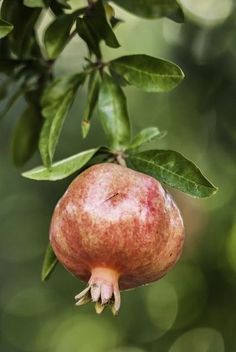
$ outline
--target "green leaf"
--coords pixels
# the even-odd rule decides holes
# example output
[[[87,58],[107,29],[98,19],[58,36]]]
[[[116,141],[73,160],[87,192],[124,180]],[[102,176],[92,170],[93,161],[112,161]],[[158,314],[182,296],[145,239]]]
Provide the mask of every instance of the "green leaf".
[[[25,0],[23,1],[24,5],[25,6],[34,8],[35,7],[43,8],[49,5],[49,0]]]
[[[92,5],[87,12],[82,18],[77,18],[77,31],[80,36],[86,43],[90,51],[100,58],[101,56],[99,45],[100,40],[104,40],[107,45],[113,48],[116,48],[120,46],[118,41],[109,23],[108,23],[104,7],[102,1],[98,1]]]
[[[186,193],[192,196],[201,198],[210,196],[216,192],[217,188],[210,183],[201,173],[201,172],[193,163],[177,152],[168,150],[151,150],[132,155],[130,155],[127,160],[129,167],[141,172],[145,173],[170,186]]]
[[[168,61],[152,57],[145,55],[131,55],[129,56],[124,56],[111,61],[110,66],[111,70],[115,71],[119,75],[123,76],[123,77],[128,83],[144,90],[148,92],[159,92],[168,91],[172,89],[178,85],[183,79],[184,75],[181,69],[176,65]]]
[[[69,0],[52,0],[54,1],[50,1],[50,8],[55,15],[58,16],[64,14],[66,9],[71,9],[71,7],[68,2]]]
[[[20,97],[24,92],[23,88],[21,86],[18,91],[17,89],[16,93],[15,91],[13,94],[9,99],[6,104],[3,110],[1,111],[0,112],[0,120],[6,115],[14,104]]]
[[[66,116],[72,104],[76,94],[78,88],[83,82],[85,77],[84,74],[74,74],[76,75],[71,75],[60,78],[50,84],[44,92],[41,100],[42,112],[43,116],[45,117],[45,121],[40,135],[39,147],[42,159],[45,166],[50,166],[51,164],[63,125]]]
[[[117,84],[122,87],[124,87],[128,85],[130,84],[125,80],[124,76],[123,76],[119,74],[115,71],[112,69],[112,65],[109,65],[109,70],[111,75],[113,79],[116,83]]]
[[[94,72],[89,76],[88,91],[87,98],[84,112],[82,122],[82,135],[84,139],[87,135],[89,131],[90,127],[90,123],[94,109],[97,103],[99,91],[99,87],[98,72]]]
[[[113,149],[118,150],[123,149],[129,144],[130,138],[130,125],[125,96],[122,90],[119,86],[115,84],[112,78],[108,75],[104,74],[102,78],[102,82],[100,88],[99,98],[98,103],[98,107],[103,127],[108,139],[110,145]]]
[[[40,129],[41,125],[40,116],[35,109],[30,105],[23,113],[15,128],[12,141],[12,148],[13,160],[16,166],[19,167],[29,160],[34,153],[37,147]]]
[[[29,179],[38,180],[55,181],[63,179],[69,176],[75,172],[79,170],[86,165],[89,160],[98,152],[100,148],[96,148],[87,150],[64,159],[55,163],[49,168],[42,166],[33,169],[25,172],[21,175]]]
[[[134,137],[129,146],[128,149],[135,149],[140,147],[141,146],[150,142],[154,139],[157,138],[161,138],[166,135],[166,132],[160,132],[158,128],[156,127],[149,127],[142,130]]]
[[[167,17],[181,24],[184,20],[184,15],[182,10],[176,0],[135,0],[135,2],[132,0],[112,0],[112,1],[126,10],[131,13],[141,17],[148,18],[154,18]]]
[[[89,24],[88,26],[88,21],[86,17],[82,18],[78,17],[76,21],[76,29],[79,36],[84,40],[87,45],[88,49],[91,52],[89,53],[93,53],[99,58],[101,58],[101,53],[99,45],[99,40],[98,42],[96,35],[95,37],[93,33],[91,30]]]
[[[45,33],[44,38],[44,42],[47,54],[50,59],[54,59],[58,57],[58,56],[63,50],[68,41],[71,29],[76,18],[75,14],[65,14],[58,16],[48,27]]]
[[[69,0],[56,0],[58,4],[60,4],[63,8],[67,9],[71,9],[71,6],[69,4]]]
[[[41,276],[42,281],[46,281],[49,277],[54,269],[58,261],[58,260],[50,244],[49,243],[45,253],[42,269]]]
[[[118,25],[123,23],[123,20],[120,19],[115,17],[112,17],[110,20],[110,21],[112,28],[114,28],[118,26]]]
[[[1,19],[0,20],[0,39],[6,36],[13,30],[14,26],[10,23]]]
[[[11,48],[15,55],[20,58],[29,58],[34,57],[37,49],[37,55],[40,51],[39,46],[37,42],[34,27],[37,20],[40,14],[42,9],[38,8],[33,8],[27,7],[23,5],[23,1],[15,0],[3,0],[1,10],[1,15],[4,20],[11,23],[14,27],[9,36],[9,40],[11,45]]]
[[[118,41],[112,29],[107,20],[106,13],[102,1],[96,1],[98,2],[94,3],[92,7],[87,16],[88,24],[89,25],[91,30],[96,37],[100,40],[104,40],[106,44],[107,45],[113,48],[117,48],[120,46]]]

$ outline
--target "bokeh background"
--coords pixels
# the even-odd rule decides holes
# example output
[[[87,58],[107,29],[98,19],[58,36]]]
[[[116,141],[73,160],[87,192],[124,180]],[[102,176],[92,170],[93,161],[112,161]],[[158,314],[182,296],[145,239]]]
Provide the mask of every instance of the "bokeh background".
[[[236,40],[236,12],[234,0],[181,0],[187,19],[183,26],[167,19],[155,20],[142,20],[116,8],[116,12],[125,22],[118,27],[116,32],[122,47],[116,51],[103,47],[105,59],[125,54],[143,53],[172,60],[182,67],[186,75],[184,82],[172,92],[167,94],[148,94],[129,87],[125,89],[134,132],[150,125],[168,131],[168,136],[152,145],[161,148],[171,148],[180,152],[198,164],[202,170],[220,189],[211,199],[199,200],[191,198],[179,192],[173,192],[184,217],[186,229],[186,241],[183,256],[177,266],[164,279],[148,286],[122,293],[122,308],[118,318],[113,318],[109,309],[101,316],[96,316],[93,307],[89,305],[79,308],[75,307],[73,297],[85,286],[59,265],[47,283],[40,282],[41,267],[45,248],[48,242],[48,229],[53,208],[72,178],[53,183],[32,181],[22,178],[19,173],[41,163],[38,154],[22,171],[13,167],[10,144],[12,128],[26,105],[23,99],[18,101],[1,123],[0,138],[0,306],[0,352],[7,352],[158,352],[236,352],[236,177]],[[68,156],[79,151],[104,143],[104,135],[98,122],[94,119],[91,131],[86,141],[82,141],[80,125],[86,92],[81,89],[65,124],[57,154],[57,159]],[[55,66],[56,75],[78,71],[82,64],[85,48],[81,41],[75,38],[65,50]],[[0,111],[5,103],[2,99],[0,106]]]

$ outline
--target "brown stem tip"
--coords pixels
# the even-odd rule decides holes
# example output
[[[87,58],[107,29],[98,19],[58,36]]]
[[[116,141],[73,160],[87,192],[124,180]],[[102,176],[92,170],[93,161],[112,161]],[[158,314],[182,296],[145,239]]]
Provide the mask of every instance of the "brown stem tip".
[[[119,311],[121,302],[120,297],[120,293],[118,283],[118,273],[113,270],[105,268],[96,268],[92,270],[92,274],[87,287],[82,292],[75,296],[76,304],[78,306],[91,302],[95,302],[95,309],[97,314],[101,314],[106,307],[109,306],[113,314],[113,315],[117,315]]]

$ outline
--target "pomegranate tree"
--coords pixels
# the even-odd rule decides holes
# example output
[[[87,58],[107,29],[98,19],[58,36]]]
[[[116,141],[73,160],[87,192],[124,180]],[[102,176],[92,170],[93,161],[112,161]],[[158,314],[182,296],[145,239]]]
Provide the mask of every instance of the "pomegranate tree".
[[[28,106],[18,122],[13,136],[12,147],[15,163],[20,167],[31,157],[38,145],[43,165],[22,174],[30,179],[53,181],[65,178],[74,173],[79,173],[55,208],[51,224],[49,245],[45,257],[42,274],[43,281],[49,276],[58,260],[72,273],[88,284],[87,288],[76,296],[76,304],[80,305],[90,301],[95,302],[96,311],[101,313],[106,305],[110,305],[115,315],[120,310],[120,291],[131,288],[160,279],[176,262],[181,254],[184,238],[183,222],[179,211],[171,197],[164,189],[161,184],[170,186],[195,197],[208,197],[217,190],[202,174],[194,164],[175,151],[155,149],[149,150],[147,145],[151,140],[165,136],[157,127],[144,128],[133,138],[123,86],[130,85],[148,92],[168,92],[182,82],[184,75],[180,67],[169,61],[141,54],[120,56],[108,61],[103,58],[101,41],[111,48],[118,48],[120,45],[114,31],[115,26],[122,21],[115,16],[115,11],[107,1],[93,0],[83,6],[64,0],[46,1],[1,1],[1,32],[9,58],[8,64],[15,69],[16,88],[21,86]],[[54,156],[66,116],[77,94],[78,88],[86,84],[87,92],[86,101],[81,121],[82,137],[87,138],[96,106],[107,140],[107,147],[94,147],[54,163]],[[147,18],[167,17],[177,22],[182,22],[184,18],[182,9],[176,0],[169,1],[167,7],[152,1],[141,2],[112,0],[111,2],[136,15]],[[89,48],[85,63],[77,65],[84,70],[54,79],[54,65],[64,48],[76,35]],[[53,17],[44,31],[38,24],[39,19],[43,24]],[[25,34],[23,43],[17,39],[22,27]],[[44,32],[43,41],[37,39]],[[18,22],[20,12],[23,23]],[[51,14],[41,21],[47,12]],[[12,101],[19,95],[17,90]]]
[[[129,289],[160,279],[175,263],[179,258],[184,240],[184,229],[180,212],[171,197],[155,179],[146,175],[112,163],[94,165],[82,173],[73,181],[64,195],[56,206],[51,223],[50,240],[52,247],[60,262],[72,273],[84,281],[88,282],[88,287],[75,297],[77,306],[91,301],[95,302],[96,311],[101,312],[107,304],[111,305],[114,314],[118,313],[120,306],[120,294],[119,289]]]

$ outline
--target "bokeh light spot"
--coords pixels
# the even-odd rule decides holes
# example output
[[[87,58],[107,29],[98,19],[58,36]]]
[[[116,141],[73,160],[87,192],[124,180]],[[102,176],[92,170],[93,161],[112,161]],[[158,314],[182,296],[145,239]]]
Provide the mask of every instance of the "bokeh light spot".
[[[110,324],[103,318],[98,321],[94,316],[86,316],[81,314],[78,316],[72,316],[68,317],[61,322],[56,329],[52,337],[51,343],[51,347],[50,352],[92,352],[90,351],[102,352],[106,351],[117,346],[118,338],[118,333],[114,327]]]
[[[168,352],[224,352],[224,343],[222,335],[217,331],[213,329],[209,328],[199,328],[191,330],[185,333],[176,340]]]
[[[201,0],[195,1],[197,0],[180,0],[181,3],[185,11],[191,18],[193,20],[201,25],[206,25],[208,26],[217,25],[223,22],[230,14],[233,7],[233,0],[226,0],[222,1],[216,0]]]
[[[160,281],[157,283],[149,286],[147,293],[147,298],[146,302],[149,315],[152,322],[156,328],[156,338],[161,336],[171,328],[176,318],[178,309],[178,304],[177,295],[173,286],[169,283],[162,281]]]
[[[163,280],[169,283],[171,283],[176,291],[178,299],[178,312],[176,320],[174,324],[173,328],[182,328],[186,326],[190,323],[194,321],[201,313],[205,305],[206,301],[207,293],[207,289],[205,279],[202,273],[199,268],[193,265],[185,264],[178,264],[173,271],[170,272]]]
[[[29,316],[37,316],[44,315],[47,311],[52,311],[55,306],[54,300],[55,298],[53,293],[50,293],[50,291],[43,288],[42,284],[41,286],[37,286],[28,288],[23,290],[14,291],[13,295],[9,297],[4,311],[8,313],[13,315],[26,317]]]

